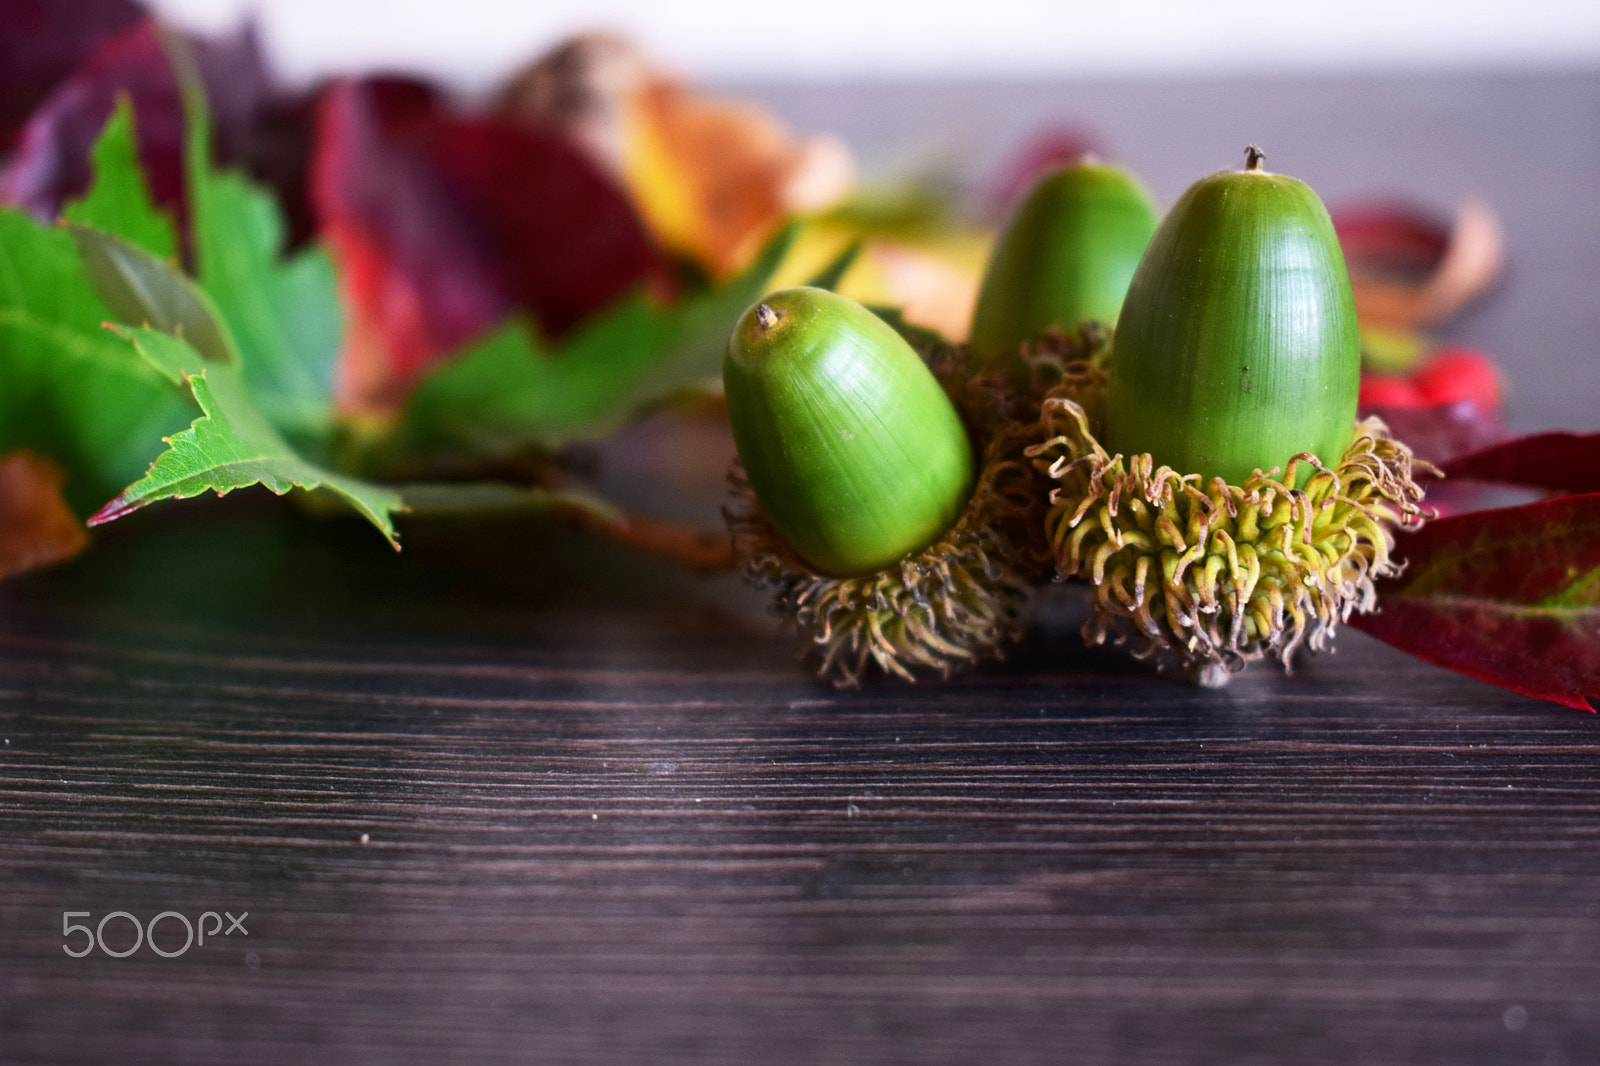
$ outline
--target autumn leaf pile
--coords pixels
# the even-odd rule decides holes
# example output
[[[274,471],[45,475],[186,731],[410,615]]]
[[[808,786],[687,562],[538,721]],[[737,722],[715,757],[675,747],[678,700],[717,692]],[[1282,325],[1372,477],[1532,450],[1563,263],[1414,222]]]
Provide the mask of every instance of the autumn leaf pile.
[[[97,525],[158,501],[259,485],[278,493],[311,490],[345,503],[398,546],[395,516],[406,511],[526,508],[561,511],[600,531],[624,532],[631,519],[575,481],[558,460],[564,447],[603,436],[717,374],[728,322],[763,292],[794,240],[793,209],[840,195],[850,181],[844,150],[798,140],[769,118],[701,100],[624,54],[638,85],[612,99],[617,136],[648,147],[592,152],[595,116],[529,115],[457,104],[429,83],[395,78],[339,79],[295,97],[273,88],[249,34],[216,40],[185,37],[123,5],[96,1],[36,11],[77,66],[38,74],[59,80],[16,127],[0,190],[0,454],[13,456],[14,507],[43,495]],[[55,560],[83,546],[83,529],[70,523],[8,523],[10,570]],[[625,173],[644,154],[654,186],[673,181],[680,216],[660,223]],[[752,205],[712,224],[696,204],[730,190],[701,188],[732,168]],[[694,154],[708,135],[721,135],[721,168],[696,168]],[[548,78],[549,59],[520,75],[517,85]]]

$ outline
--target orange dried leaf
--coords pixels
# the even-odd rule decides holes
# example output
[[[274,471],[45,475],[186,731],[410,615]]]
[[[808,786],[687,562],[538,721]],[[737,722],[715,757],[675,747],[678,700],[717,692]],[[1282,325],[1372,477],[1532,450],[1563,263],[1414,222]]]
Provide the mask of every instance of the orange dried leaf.
[[[731,275],[748,263],[785,217],[795,212],[823,207],[845,194],[853,177],[848,151],[832,137],[796,138],[764,111],[745,103],[706,100],[684,86],[657,79],[633,93],[623,111],[624,133],[623,176],[651,230],[665,243],[686,252],[719,277]]]
[[[55,564],[74,556],[88,544],[88,536],[84,526],[65,503],[60,490],[66,477],[61,468],[50,461],[27,451],[16,451],[0,459],[0,578]]]
[[[768,112],[745,101],[709,98],[657,70],[635,46],[620,37],[599,34],[575,38],[525,69],[500,93],[500,111],[531,125],[560,128],[621,177],[655,239],[696,261],[717,278],[729,277],[745,268],[788,216],[827,207],[845,196],[854,181],[853,163],[845,145],[832,136],[799,137]]]

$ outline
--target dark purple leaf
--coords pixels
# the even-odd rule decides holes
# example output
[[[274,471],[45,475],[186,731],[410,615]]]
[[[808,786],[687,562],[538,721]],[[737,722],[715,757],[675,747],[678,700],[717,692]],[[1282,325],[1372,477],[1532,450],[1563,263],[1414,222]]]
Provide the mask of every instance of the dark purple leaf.
[[[142,6],[129,0],[7,0],[0,8],[5,32],[0,33],[0,153],[10,146],[23,123],[61,81],[68,77],[103,40],[128,28],[145,17]]]
[[[1592,710],[1588,700],[1600,696],[1600,494],[1585,494],[1440,519],[1399,539],[1398,554],[1408,564],[1404,574],[1379,584],[1379,612],[1353,618],[1351,624],[1420,658],[1508,689],[1577,709]]]
[[[1563,432],[1549,432],[1519,438],[1454,457],[1441,465],[1447,477],[1491,482],[1545,490],[1554,494],[1571,495],[1600,492],[1600,434],[1575,434]]]
[[[292,94],[276,94],[264,100],[257,112],[249,135],[239,147],[237,155],[223,158],[223,162],[237,165],[274,191],[289,224],[288,247],[294,249],[306,244],[315,236],[316,222],[310,203],[310,174],[317,114],[321,96],[320,89]]]
[[[183,174],[184,114],[179,90],[155,23],[148,19],[100,43],[67,80],[60,84],[34,113],[21,132],[16,151],[0,177],[0,202],[24,208],[43,220],[54,219],[66,200],[82,195],[90,180],[89,152],[120,97],[133,101],[140,159],[156,201],[183,216]],[[218,158],[239,159],[249,141],[255,120],[268,97],[268,81],[254,33],[248,29],[231,36],[190,42],[213,112]]]

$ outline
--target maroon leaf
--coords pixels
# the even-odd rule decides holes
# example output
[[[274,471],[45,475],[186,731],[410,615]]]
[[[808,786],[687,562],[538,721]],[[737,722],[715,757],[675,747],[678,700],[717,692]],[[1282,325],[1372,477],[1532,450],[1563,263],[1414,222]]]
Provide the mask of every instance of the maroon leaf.
[[[1445,252],[1449,242],[1449,225],[1406,206],[1389,203],[1367,203],[1334,211],[1333,222],[1345,256],[1359,266],[1376,274],[1418,282],[1424,281]]]
[[[644,280],[658,262],[643,226],[624,190],[567,140],[495,119],[474,119],[443,124],[434,143],[435,158],[446,183],[485,225],[497,268],[514,303],[533,312],[545,334],[557,337]]]
[[[1375,415],[1383,420],[1394,437],[1410,446],[1418,457],[1439,465],[1455,456],[1487,447],[1504,439],[1507,433],[1494,413],[1470,400],[1432,406],[1415,406],[1361,403],[1361,417]]]
[[[1582,710],[1593,710],[1587,699],[1600,697],[1600,494],[1584,494],[1442,519],[1401,538],[1397,549],[1408,565],[1403,576],[1379,584],[1380,612],[1351,619],[1353,625],[1419,658],[1508,689]]]
[[[42,219],[54,219],[64,202],[85,192],[90,178],[89,152],[120,97],[133,101],[140,159],[156,200],[182,214],[183,107],[179,90],[154,21],[146,20],[101,42],[67,80],[54,90],[23,127],[16,150],[0,179],[0,202],[25,208]],[[268,94],[268,81],[253,32],[249,30],[219,39],[193,39],[190,43],[211,104],[219,158],[239,159],[249,141],[254,121]]]
[[[501,119],[459,116],[426,84],[392,79],[337,83],[325,96],[320,113],[311,194],[322,231],[337,251],[350,326],[343,355],[341,390],[346,406],[383,408],[394,402],[421,370],[520,307],[529,310],[547,334],[558,335],[661,271],[661,263],[626,195],[568,140]]]
[[[7,149],[24,121],[61,81],[73,72],[101,41],[139,22],[145,15],[140,5],[129,0],[8,0],[0,10],[5,32],[0,33],[0,153]]]
[[[1492,482],[1546,490],[1555,494],[1600,493],[1600,434],[1575,434],[1563,432],[1549,432],[1522,437],[1455,457],[1441,465],[1446,477]]]
[[[1365,326],[1412,331],[1445,320],[1483,292],[1498,278],[1504,264],[1504,239],[1497,216],[1487,203],[1470,199],[1463,202],[1449,226],[1406,206],[1390,204],[1367,204],[1339,210],[1332,215],[1351,277],[1358,314]]]

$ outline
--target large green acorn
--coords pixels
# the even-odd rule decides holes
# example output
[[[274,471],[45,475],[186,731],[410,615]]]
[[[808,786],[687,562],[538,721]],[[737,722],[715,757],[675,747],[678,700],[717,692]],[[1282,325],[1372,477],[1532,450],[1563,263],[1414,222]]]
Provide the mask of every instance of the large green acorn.
[[[777,610],[796,624],[806,648],[821,651],[821,672],[840,684],[855,684],[869,663],[908,679],[919,666],[941,672],[997,652],[1020,631],[1021,614],[1038,569],[1026,570],[1008,530],[1038,528],[1037,487],[1016,443],[974,442],[945,385],[959,395],[964,381],[952,375],[943,383],[901,335],[867,309],[822,289],[803,287],[772,293],[743,313],[730,337],[724,362],[726,406],[747,483],[743,508],[730,514],[737,546],[753,581],[778,590]],[[973,410],[973,425],[993,425],[999,420]]]
[[[1087,580],[1094,588],[1094,613],[1084,627],[1087,640],[1134,639],[1137,654],[1174,661],[1203,684],[1220,684],[1250,660],[1272,654],[1288,665],[1297,648],[1327,649],[1338,622],[1375,606],[1374,580],[1394,573],[1392,528],[1422,521],[1411,453],[1375,420],[1355,424],[1359,353],[1351,289],[1334,232],[1321,202],[1304,183],[1262,171],[1260,151],[1249,148],[1245,172],[1214,174],[1190,187],[1159,228],[1132,281],[1111,346],[1108,372],[1082,363],[1041,404],[1042,441],[1027,452],[1055,485],[1044,523],[1060,575]]]
[[[1052,327],[1071,333],[1085,320],[1113,324],[1140,259],[1157,227],[1158,215],[1147,193],[1131,175],[1113,166],[1087,161],[1051,173],[1038,181],[1013,210],[993,248],[974,311],[968,343],[976,363],[982,365]]]
[[[1158,465],[1238,484],[1258,469],[1280,468],[1303,451],[1333,463],[1352,442],[1359,385],[1360,343],[1352,289],[1331,219],[1318,196],[1300,180],[1263,171],[1261,153],[1252,146],[1245,171],[1216,173],[1190,186],[1162,222],[1134,275],[1117,324],[1107,399],[1106,445],[1114,452],[1151,454]]]

